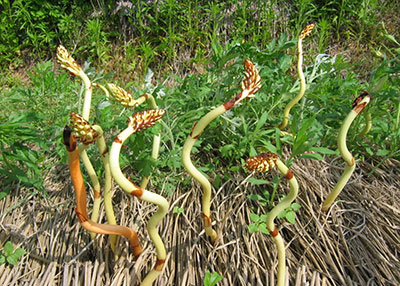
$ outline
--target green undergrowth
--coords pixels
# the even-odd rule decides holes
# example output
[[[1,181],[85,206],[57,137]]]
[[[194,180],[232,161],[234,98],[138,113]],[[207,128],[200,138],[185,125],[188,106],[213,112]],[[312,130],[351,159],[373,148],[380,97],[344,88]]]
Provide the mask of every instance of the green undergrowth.
[[[224,45],[214,41],[210,67],[203,74],[189,74],[183,78],[172,74],[158,81],[150,70],[144,75],[145,85],[133,82],[117,83],[137,97],[146,92],[153,94],[159,107],[167,111],[162,121],[153,128],[131,136],[122,152],[121,163],[124,170],[129,170],[138,181],[156,167],[153,183],[158,189],[164,188],[167,194],[172,194],[177,184],[190,185],[190,179],[183,175],[184,171],[181,161],[182,146],[193,124],[213,108],[224,103],[240,91],[238,86],[243,78],[243,62],[247,57],[257,64],[263,85],[255,97],[232,109],[211,123],[197,141],[192,152],[192,158],[196,166],[211,179],[217,188],[235,172],[243,172],[243,159],[261,152],[273,152],[280,155],[289,150],[290,157],[284,156],[289,166],[298,160],[321,160],[326,156],[338,156],[336,149],[336,136],[342,122],[351,109],[352,102],[361,90],[368,90],[372,96],[372,102],[364,112],[372,116],[372,129],[364,136],[358,136],[365,124],[364,116],[358,116],[348,133],[348,147],[358,159],[371,157],[378,158],[382,161],[391,157],[399,159],[400,80],[398,76],[400,65],[399,58],[382,60],[370,73],[367,81],[361,81],[350,65],[340,55],[332,56],[324,54],[306,55],[304,71],[308,87],[304,98],[291,111],[288,131],[293,135],[282,135],[276,127],[282,119],[282,111],[289,100],[298,93],[299,83],[292,69],[298,59],[293,57],[296,42],[284,34],[268,43],[262,51],[249,43],[235,42]],[[1,180],[5,186],[1,193],[2,198],[17,186],[44,191],[43,178],[51,172],[54,165],[66,163],[66,153],[61,141],[62,128],[68,123],[70,112],[77,112],[82,108],[83,88],[80,81],[48,61],[37,64],[30,76],[31,85],[26,87],[15,87],[1,91],[1,104],[4,108],[0,113]],[[91,121],[103,127],[109,146],[115,136],[126,127],[127,117],[133,113],[104,96],[100,89],[94,88]],[[93,82],[105,83],[112,82],[112,74],[107,74],[86,63],[83,68]],[[152,135],[162,130],[162,142],[159,161],[150,158]],[[95,169],[101,173],[101,163],[94,148],[89,148],[89,155],[94,159]],[[138,111],[149,108],[144,104],[135,109]],[[172,86],[166,84],[172,77],[176,83]]]
[[[75,1],[1,0],[0,9],[0,72],[5,75],[4,79],[8,85],[16,84],[12,77],[13,70],[23,69],[25,63],[37,62],[54,56],[54,51],[59,43],[76,51],[76,59],[82,62],[87,60],[110,71],[118,71],[120,77],[126,80],[133,76],[140,78],[151,68],[158,76],[173,72],[183,74],[194,71],[201,71],[212,63],[209,57],[214,42],[228,43],[246,41],[262,50],[273,40],[284,33],[292,37],[296,37],[306,24],[315,23],[318,36],[312,44],[313,53],[324,53],[330,46],[349,47],[357,54],[375,52],[388,55],[399,54],[392,49],[399,47],[386,37],[387,33],[399,38],[397,14],[400,5],[395,1],[359,0],[344,0],[320,1],[312,0],[290,1],[265,0],[189,1],[162,0],[116,1],[109,0],[97,1]]]

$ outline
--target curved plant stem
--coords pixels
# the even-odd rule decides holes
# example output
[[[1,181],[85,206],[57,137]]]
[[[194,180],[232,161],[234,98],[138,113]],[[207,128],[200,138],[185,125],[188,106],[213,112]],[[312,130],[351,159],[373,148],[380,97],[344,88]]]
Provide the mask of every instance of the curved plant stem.
[[[63,68],[67,70],[72,74],[81,78],[85,87],[84,100],[83,108],[81,113],[84,119],[88,121],[89,120],[91,103],[92,91],[92,86],[91,82],[88,77],[83,71],[81,67],[71,56],[64,46],[59,45],[57,49],[57,59]]]
[[[144,93],[135,100],[130,93],[126,91],[122,88],[114,84],[108,84],[108,87],[116,101],[120,102],[124,107],[134,108],[147,101],[151,109],[159,109],[154,98],[151,94]],[[161,133],[153,136],[152,155],[151,155],[154,160],[158,159],[161,140]],[[151,174],[148,176],[143,178],[140,187],[144,189],[146,188],[151,178]]]
[[[303,53],[302,42],[311,32],[315,25],[313,24],[308,24],[302,31],[298,39],[298,45],[297,43],[298,52],[298,56],[297,71],[300,83],[300,88],[299,92],[296,97],[291,100],[287,105],[284,110],[284,113],[282,121],[278,128],[282,130],[283,129],[287,126],[290,111],[295,104],[298,103],[303,96],[305,92],[306,88],[306,84],[302,66],[303,64]]]
[[[99,180],[91,162],[87,154],[86,149],[90,146],[88,145],[80,145],[78,148],[79,156],[81,159],[85,167],[91,181],[93,190],[93,203],[91,216],[91,220],[97,222],[98,222],[99,217],[99,213],[101,202],[101,188]],[[90,235],[92,239],[94,239],[96,235],[96,233],[91,232]]]
[[[369,110],[365,110],[367,111],[364,111],[365,124],[364,129],[360,132],[359,136],[362,137],[366,136],[372,127],[372,118],[371,114]]]
[[[57,49],[57,59],[61,66],[68,71],[73,75],[80,77],[85,87],[84,100],[82,111],[82,118],[87,121],[89,121],[91,103],[92,93],[92,84],[88,77],[84,72],[82,68],[72,57],[65,47],[60,44]],[[99,180],[95,171],[87,154],[85,146],[79,146],[79,154],[92,182],[92,186],[94,191],[94,198],[93,209],[91,219],[96,222],[98,221],[100,205],[101,203],[101,197]],[[90,233],[93,240],[95,237],[95,233]],[[113,245],[111,249],[114,249]]]
[[[96,82],[92,83],[92,85],[100,88],[104,92],[106,97],[109,98],[110,96],[108,89],[104,86],[98,83],[94,83]]]
[[[103,189],[104,197],[104,206],[107,222],[111,225],[117,225],[116,221],[112,203],[112,178],[110,166],[109,161],[109,150],[107,146],[103,135],[103,131],[99,125],[93,125],[93,127],[99,135],[98,139],[96,140],[96,144],[102,160],[104,167],[105,176],[104,191]],[[116,236],[111,234],[109,238],[110,240],[110,244],[113,251],[115,253],[116,241]]]
[[[157,226],[161,221],[168,211],[169,207],[168,201],[160,195],[151,192],[136,185],[124,176],[119,165],[119,158],[121,147],[125,140],[134,133],[144,129],[153,125],[166,112],[163,110],[148,110],[143,112],[137,113],[130,117],[129,116],[128,127],[124,130],[115,138],[110,151],[110,164],[112,175],[121,188],[128,194],[136,196],[141,200],[153,203],[157,205],[158,209],[148,221],[147,228],[149,235],[155,246],[157,255],[157,260],[155,266],[146,276],[141,285],[152,285],[153,281],[160,275],[165,263],[166,255],[166,250],[163,242],[157,230]]]
[[[114,225],[99,224],[89,219],[86,208],[86,192],[83,179],[80,168],[79,154],[75,138],[70,127],[66,126],[63,133],[63,141],[68,152],[69,166],[71,177],[75,192],[76,198],[76,206],[75,210],[80,223],[87,231],[103,234],[111,234],[124,236],[128,238],[130,242],[134,256],[137,257],[141,254],[142,250],[138,238],[137,233],[133,230],[127,227]]]
[[[236,105],[244,99],[254,97],[256,92],[258,91],[261,86],[260,83],[261,79],[258,72],[253,63],[246,59],[244,63],[245,73],[245,78],[242,83],[241,86],[242,91],[229,101],[211,111],[201,118],[199,122],[195,123],[183,147],[182,156],[182,161],[184,166],[187,171],[195,180],[199,182],[203,189],[202,206],[202,214],[203,226],[207,235],[208,235],[213,243],[217,240],[217,232],[212,228],[210,207],[211,195],[211,185],[207,178],[194,166],[190,158],[191,151],[195,142],[210,122]]]
[[[350,178],[355,168],[355,160],[354,158],[347,148],[346,141],[347,134],[350,126],[353,121],[363,110],[367,106],[370,101],[371,97],[367,92],[363,92],[353,103],[353,107],[351,111],[347,116],[344,121],[339,131],[337,142],[339,151],[342,157],[346,164],[345,169],[339,180],[335,186],[327,197],[323,203],[322,210],[327,212],[336,198],[340,193]]]
[[[75,113],[71,113],[71,120],[72,128],[77,135],[77,137],[83,144],[78,147],[79,154],[91,179],[94,191],[94,199],[91,220],[97,222],[98,220],[101,201],[100,185],[94,169],[85,151],[87,147],[95,141],[103,163],[105,175],[104,196],[105,211],[108,223],[112,225],[116,225],[116,221],[112,204],[112,196],[111,192],[112,184],[112,180],[109,162],[109,153],[103,135],[103,131],[100,126],[96,125],[91,126],[89,122],[79,115]],[[110,244],[113,251],[115,250],[116,240],[116,235],[110,235]],[[95,233],[91,233],[92,239],[95,237]]]
[[[285,281],[286,265],[285,248],[283,239],[275,225],[274,221],[278,214],[290,206],[297,196],[298,192],[298,182],[291,171],[278,157],[278,156],[272,153],[264,153],[248,159],[246,161],[246,168],[251,171],[267,172],[271,168],[276,167],[284,177],[288,180],[290,188],[289,194],[274,207],[268,214],[266,219],[266,223],[271,235],[275,242],[277,247],[278,259],[277,286],[283,286]]]

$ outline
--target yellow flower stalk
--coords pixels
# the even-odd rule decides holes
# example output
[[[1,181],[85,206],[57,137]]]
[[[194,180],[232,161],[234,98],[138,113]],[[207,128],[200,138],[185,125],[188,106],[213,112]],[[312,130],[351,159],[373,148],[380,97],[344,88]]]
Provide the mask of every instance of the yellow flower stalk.
[[[99,224],[89,219],[86,207],[86,193],[85,186],[80,168],[80,161],[79,154],[75,137],[72,133],[72,129],[68,126],[66,126],[63,133],[63,142],[68,152],[68,157],[70,173],[73,185],[75,191],[76,203],[75,211],[81,226],[90,232],[102,234],[117,235],[126,236],[129,240],[133,253],[136,258],[141,254],[142,250],[137,234],[134,230],[124,226],[104,224]]]
[[[57,60],[61,67],[69,71],[72,75],[80,77],[83,82],[85,88],[84,97],[84,101],[82,111],[82,120],[89,121],[91,103],[92,93],[92,84],[90,80],[81,67],[73,58],[65,47],[60,44],[57,49]],[[78,148],[80,157],[87,171],[92,182],[92,186],[94,190],[94,202],[93,207],[92,218],[96,223],[98,217],[101,200],[100,188],[100,184],[95,171],[87,154],[86,150],[88,144],[84,143],[86,139],[87,140],[91,141],[90,137],[93,132],[92,130],[85,135],[86,130],[81,130],[81,134],[77,134],[77,136],[81,141],[84,145],[80,145]],[[91,232],[91,237],[94,238],[95,234]],[[84,138],[84,136],[89,136],[88,138]],[[86,125],[82,125],[83,128]]]
[[[244,61],[245,77],[241,84],[242,91],[233,98],[227,102],[214,109],[201,118],[199,122],[195,123],[184,145],[182,155],[182,161],[184,166],[187,171],[195,180],[199,182],[203,189],[202,206],[202,214],[203,226],[207,235],[208,235],[213,243],[217,240],[217,233],[212,227],[210,206],[211,196],[211,185],[207,178],[194,166],[190,158],[190,154],[194,144],[198,138],[210,122],[230,109],[246,98],[250,98],[255,97],[255,93],[261,88],[261,79],[258,71],[253,63],[247,59]]]
[[[282,175],[288,180],[290,188],[289,194],[272,209],[267,215],[266,222],[267,227],[277,247],[278,257],[278,261],[277,286],[283,286],[285,281],[286,265],[285,248],[283,239],[275,225],[274,221],[278,214],[290,206],[297,196],[298,192],[298,182],[289,168],[280,160],[278,156],[272,153],[264,153],[250,158],[246,160],[246,169],[250,171],[266,172],[275,167],[279,170]]]
[[[289,116],[290,111],[295,104],[298,103],[305,93],[306,87],[305,77],[303,71],[303,54],[302,41],[311,34],[312,31],[315,26],[315,24],[308,24],[302,31],[299,36],[298,41],[297,47],[298,49],[298,56],[297,71],[300,82],[300,88],[299,92],[296,97],[291,100],[287,105],[284,110],[284,113],[282,121],[278,128],[282,130],[283,129],[287,126],[288,122]]]
[[[138,99],[134,99],[130,93],[126,91],[122,88],[114,84],[107,84],[108,88],[111,92],[111,94],[114,98],[117,101],[127,108],[134,108],[147,101],[148,101],[149,105],[151,109],[158,109],[158,107],[153,96],[150,94],[144,93],[146,94],[141,95]],[[161,134],[153,135],[152,157],[155,161],[158,159],[161,140]],[[149,181],[150,181],[151,175],[143,178],[140,186],[145,189]]]
[[[112,180],[109,162],[109,153],[103,135],[103,131],[101,127],[97,125],[91,126],[89,122],[79,115],[75,113],[71,113],[71,121],[72,129],[80,142],[84,144],[82,148],[78,148],[80,157],[86,162],[90,162],[86,152],[83,152],[90,144],[96,142],[97,147],[101,157],[104,167],[105,176],[104,197],[105,211],[108,223],[111,225],[116,225],[116,221],[112,204],[112,195],[111,191],[112,187]],[[99,217],[99,212],[101,201],[100,183],[94,169],[91,164],[86,164],[85,166],[92,182],[94,193],[94,197],[93,208],[91,218],[92,221],[97,222]],[[113,251],[115,251],[116,239],[116,235],[110,235],[110,244]],[[91,233],[92,240],[95,236],[95,233]]]
[[[136,113],[128,119],[128,127],[117,136],[115,138],[110,151],[110,164],[113,177],[120,187],[127,193],[135,196],[142,200],[156,204],[159,208],[148,221],[147,228],[149,235],[155,246],[157,255],[157,260],[155,266],[146,276],[141,285],[146,286],[151,285],[160,274],[165,263],[166,255],[166,250],[163,242],[157,230],[158,225],[167,213],[169,208],[169,202],[162,196],[147,190],[136,185],[124,176],[121,170],[119,162],[119,157],[122,145],[128,137],[135,133],[151,126],[163,116],[165,112],[164,110],[147,110],[139,113]]]
[[[85,120],[89,120],[91,102],[92,92],[92,86],[91,82],[88,77],[83,71],[81,67],[72,57],[65,47],[60,44],[57,49],[57,59],[61,66],[72,74],[76,76],[80,77],[83,82],[85,87],[84,102],[82,111],[82,115]]]
[[[355,160],[353,156],[347,148],[346,141],[347,134],[351,124],[356,117],[360,114],[369,103],[372,97],[365,91],[355,99],[352,105],[352,109],[345,119],[339,131],[337,142],[339,151],[342,157],[346,164],[345,169],[334,188],[332,190],[323,203],[322,210],[327,212],[334,201],[343,189],[347,183],[355,169]]]

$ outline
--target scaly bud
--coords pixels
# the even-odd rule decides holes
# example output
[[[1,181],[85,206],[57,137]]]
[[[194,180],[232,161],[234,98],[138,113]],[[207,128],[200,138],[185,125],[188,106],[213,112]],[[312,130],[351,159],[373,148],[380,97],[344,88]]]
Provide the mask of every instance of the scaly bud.
[[[99,136],[98,132],[90,125],[90,123],[81,116],[75,113],[71,113],[70,115],[71,119],[71,123],[72,129],[76,136],[79,141],[86,145],[93,143],[95,139]]]
[[[254,94],[259,90],[261,86],[260,81],[261,83],[261,79],[258,71],[253,63],[247,59],[244,62],[245,73],[245,77],[241,84],[241,87],[242,91],[247,90],[249,90],[249,94],[248,97],[252,97],[256,96]]]
[[[249,171],[266,172],[268,171],[275,166],[275,163],[278,157],[276,154],[270,153],[264,153],[253,157],[246,159],[246,169]]]
[[[315,26],[315,24],[310,24],[306,26],[301,32],[299,37],[300,39],[304,39],[310,35],[312,31]]]
[[[82,69],[80,65],[73,59],[65,47],[61,45],[59,45],[57,49],[57,60],[61,65],[64,69],[68,70],[72,75],[79,76],[81,72],[82,74]]]
[[[108,84],[108,88],[111,92],[112,95],[116,101],[120,102],[123,106],[128,107],[136,107],[139,103],[133,98],[131,94],[120,87],[114,84]]]
[[[152,110],[147,110],[133,114],[132,116],[128,118],[128,125],[134,127],[132,128],[136,131],[135,132],[144,130],[145,129],[152,126],[165,114],[165,110],[163,109],[154,109]]]

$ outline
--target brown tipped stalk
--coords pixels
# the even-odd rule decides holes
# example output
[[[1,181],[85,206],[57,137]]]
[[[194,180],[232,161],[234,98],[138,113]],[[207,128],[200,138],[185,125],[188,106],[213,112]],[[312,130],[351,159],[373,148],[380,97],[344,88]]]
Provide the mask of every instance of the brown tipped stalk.
[[[97,148],[101,157],[104,167],[105,178],[104,191],[104,199],[105,211],[108,223],[112,225],[117,225],[112,204],[112,196],[111,192],[112,186],[112,178],[109,163],[108,147],[106,145],[103,135],[103,131],[101,127],[97,125],[90,125],[90,123],[81,116],[75,113],[71,113],[71,121],[72,129],[75,134],[77,139],[83,144],[78,149],[80,158],[82,159],[92,183],[94,194],[93,208],[92,210],[91,221],[98,222],[101,199],[101,187],[95,171],[85,151],[89,144],[96,142]],[[113,251],[115,250],[116,240],[116,235],[110,235],[110,244]],[[91,233],[93,240],[96,234]]]
[[[153,203],[157,205],[158,209],[149,220],[146,227],[150,237],[153,242],[156,249],[157,257],[157,261],[155,266],[146,276],[141,285],[146,286],[151,285],[157,277],[161,274],[166,258],[166,251],[165,246],[157,230],[158,225],[167,213],[169,208],[169,202],[163,197],[138,186],[123,175],[119,163],[119,157],[122,145],[132,134],[152,126],[164,115],[165,111],[163,110],[147,110],[139,113],[136,113],[128,119],[128,127],[117,136],[115,138],[110,151],[110,164],[113,177],[120,187],[128,194],[136,196],[141,200]]]
[[[158,109],[158,107],[153,96],[150,94],[145,93],[138,98],[134,99],[131,94],[122,88],[114,84],[107,84],[108,88],[111,92],[112,97],[117,101],[124,106],[128,108],[134,108],[147,101],[151,109]],[[154,160],[158,159],[161,140],[161,133],[153,136],[152,154],[151,155]],[[140,187],[145,189],[150,181],[151,175],[143,178]]]
[[[80,166],[79,154],[75,138],[70,127],[66,126],[63,133],[63,142],[68,152],[68,156],[70,173],[76,197],[76,206],[75,210],[80,224],[88,231],[101,234],[116,235],[120,235],[128,238],[134,255],[136,258],[143,252],[136,232],[128,227],[115,225],[99,224],[89,219],[86,207],[86,192]]]
[[[200,121],[194,124],[190,133],[184,145],[182,153],[182,161],[184,166],[187,171],[202,187],[203,192],[202,203],[202,214],[203,226],[207,235],[210,237],[212,243],[215,243],[217,238],[217,233],[212,227],[211,212],[210,208],[211,194],[212,191],[210,182],[208,180],[193,164],[190,157],[190,154],[194,144],[209,123],[245,99],[255,97],[255,93],[261,88],[261,79],[258,71],[253,63],[247,59],[244,61],[245,77],[241,84],[241,92],[236,95],[235,97],[211,111],[201,118]]]
[[[337,183],[323,203],[322,210],[324,211],[328,211],[334,201],[343,189],[347,183],[355,169],[356,164],[355,159],[352,155],[347,148],[346,139],[348,131],[353,121],[364,109],[368,105],[370,101],[371,97],[365,90],[362,94],[355,99],[352,105],[352,109],[345,119],[339,131],[338,138],[337,142],[339,151],[342,157],[346,164],[345,170],[343,172]]]
[[[275,225],[274,221],[278,214],[288,207],[294,201],[297,196],[298,190],[298,182],[289,168],[280,160],[278,156],[272,153],[264,153],[248,159],[246,161],[246,169],[250,171],[266,172],[275,167],[279,170],[282,175],[288,180],[290,188],[289,194],[274,207],[268,214],[266,220],[266,224],[270,233],[276,244],[278,252],[278,261],[277,286],[283,286],[285,281],[286,265],[285,248],[283,239]]]

